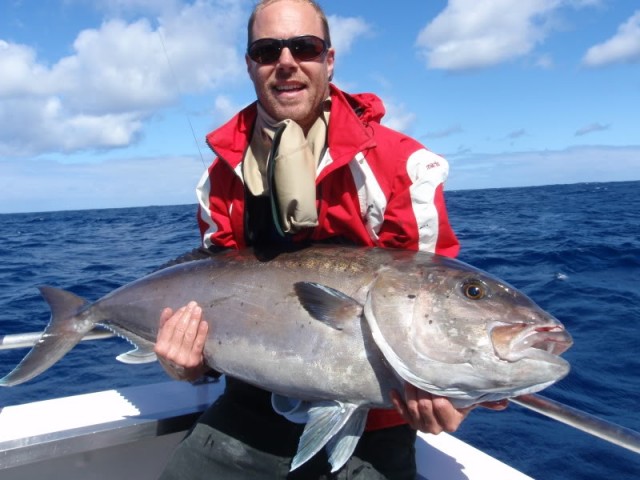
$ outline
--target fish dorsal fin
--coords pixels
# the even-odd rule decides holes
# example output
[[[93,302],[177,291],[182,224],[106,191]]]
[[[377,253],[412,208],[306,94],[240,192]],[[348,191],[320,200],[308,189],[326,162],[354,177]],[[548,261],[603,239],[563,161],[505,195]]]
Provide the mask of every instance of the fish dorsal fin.
[[[312,282],[298,282],[294,284],[294,289],[301,304],[312,317],[328,325],[337,330],[343,330],[344,326],[350,324],[354,318],[359,318],[362,314],[363,310],[361,304],[351,297],[339,291],[328,286]]]
[[[195,248],[190,251],[183,254],[178,257],[167,262],[158,267],[155,271],[157,271],[176,265],[188,262],[206,259],[215,258],[215,256],[227,250],[225,247],[211,246],[207,248],[201,246],[196,248]]]
[[[346,427],[358,407],[357,405],[335,401],[324,401],[322,402],[315,402],[308,412],[309,419],[299,441],[298,450],[291,464],[291,470],[295,469],[306,462],[325,446],[335,436],[340,437],[333,443],[333,451],[337,447],[343,447],[335,455],[336,459],[342,462],[332,463],[332,471],[339,469],[350,457],[357,442],[349,442],[348,438],[342,445],[338,445],[343,435],[338,435],[343,428],[347,428],[346,433],[351,437],[356,436],[356,431],[360,428],[357,438],[361,435],[364,425],[360,415],[355,415],[355,421],[358,425]],[[363,411],[366,419],[366,410]],[[353,449],[347,452],[348,447]],[[330,451],[330,456],[335,454]]]

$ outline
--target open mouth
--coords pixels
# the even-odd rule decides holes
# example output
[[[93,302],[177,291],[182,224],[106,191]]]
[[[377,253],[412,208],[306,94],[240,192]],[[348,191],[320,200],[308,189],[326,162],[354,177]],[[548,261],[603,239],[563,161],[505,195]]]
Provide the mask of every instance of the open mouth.
[[[304,85],[298,84],[291,84],[287,85],[275,85],[274,90],[278,93],[284,93],[295,92],[303,90],[305,88]]]
[[[565,352],[573,343],[571,337],[562,325],[556,324],[541,325],[521,324],[507,325],[497,326],[492,329],[490,334],[497,357],[507,361],[515,361],[525,358],[544,358],[548,360]]]

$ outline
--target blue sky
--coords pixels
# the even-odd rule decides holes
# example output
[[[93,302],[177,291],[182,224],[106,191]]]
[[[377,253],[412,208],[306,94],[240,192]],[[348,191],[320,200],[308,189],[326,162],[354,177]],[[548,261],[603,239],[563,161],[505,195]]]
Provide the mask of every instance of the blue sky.
[[[387,105],[384,123],[416,138],[451,162],[448,190],[603,181],[640,180],[640,2],[625,0],[402,0],[394,3],[365,0],[321,0],[330,21],[337,60],[335,82],[348,92],[376,92]],[[204,143],[204,136],[255,97],[244,66],[245,26],[253,2],[240,0],[3,0],[0,4],[0,213],[194,203],[194,185],[213,156]]]

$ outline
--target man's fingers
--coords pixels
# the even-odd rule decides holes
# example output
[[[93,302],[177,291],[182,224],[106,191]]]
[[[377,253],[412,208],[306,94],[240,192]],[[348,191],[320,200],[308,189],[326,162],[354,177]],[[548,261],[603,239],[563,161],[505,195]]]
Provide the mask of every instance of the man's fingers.
[[[202,308],[194,301],[174,311],[166,307],[160,314],[159,329],[155,346],[155,352],[160,362],[168,373],[173,378],[180,380],[194,380],[202,375],[206,369],[203,354],[204,348],[208,335],[208,323],[202,319],[203,314]]]
[[[189,302],[186,306],[179,309],[177,313],[179,313],[175,326],[173,334],[176,339],[182,342],[189,327],[193,310],[197,304],[194,302]]]
[[[165,328],[165,326],[174,313],[172,309],[168,308],[164,308],[160,316],[158,336],[156,342],[156,344],[162,343],[167,341],[171,337],[172,333],[171,333],[169,328]]]
[[[202,315],[202,311],[196,302],[190,302],[189,304],[178,309],[174,312],[168,308],[163,310],[160,317],[160,327],[157,338],[155,352],[173,362],[180,363],[184,362],[191,354],[190,350],[194,347],[196,340],[200,341],[200,350],[205,343],[198,336]]]
[[[209,326],[207,322],[203,320],[200,313],[200,319],[197,325],[195,337],[193,344],[193,350],[198,353],[203,351],[206,341],[208,337],[208,332]]]
[[[193,352],[194,342],[196,338],[202,312],[200,307],[194,302],[190,302],[180,314],[177,320],[171,341],[171,347],[169,355],[174,362],[185,367],[190,367],[195,363],[199,363],[201,359],[200,352]]]
[[[202,320],[202,308],[195,304],[190,310],[191,314],[187,328],[182,339],[181,350],[182,360],[184,365],[190,367],[196,366],[202,363],[204,346],[207,338],[208,330],[208,323]]]
[[[174,312],[171,308],[165,308],[161,313],[159,323],[159,328],[154,351],[160,356],[165,357],[168,355],[171,348],[171,341],[174,335],[174,331],[176,319],[181,313],[182,308]]]
[[[444,414],[449,413],[444,410],[449,402],[441,397],[437,397],[428,392],[416,389],[416,393],[419,415],[419,427],[421,431],[425,431],[434,434],[440,434],[448,425],[448,417]]]
[[[452,404],[450,399],[431,394],[405,382],[404,389],[404,398],[397,392],[391,392],[391,401],[398,412],[408,422],[411,427],[427,433],[437,434],[444,431],[451,432],[456,431],[468,414],[476,405],[464,408],[457,408]],[[507,402],[490,402],[482,406],[498,410],[505,408]]]
[[[194,305],[190,310],[190,316],[189,316],[184,334],[183,343],[192,346],[195,342],[198,334],[198,330],[200,326],[202,314],[202,309],[198,305]]]
[[[160,327],[162,327],[169,319],[173,314],[173,310],[171,308],[167,307],[166,309],[165,307],[161,313],[160,320]]]
[[[434,415],[440,428],[444,431],[450,432],[454,432],[467,415],[470,409],[456,409],[452,404],[450,400],[444,397],[439,397],[435,396],[432,401]]]
[[[413,422],[419,421],[419,407],[417,397],[418,392],[417,388],[410,384],[405,382],[404,390],[405,396],[405,400],[408,413],[410,417]]]
[[[391,399],[392,403],[400,415],[408,421],[408,411],[405,403],[402,397],[397,391],[393,390],[391,393]]]

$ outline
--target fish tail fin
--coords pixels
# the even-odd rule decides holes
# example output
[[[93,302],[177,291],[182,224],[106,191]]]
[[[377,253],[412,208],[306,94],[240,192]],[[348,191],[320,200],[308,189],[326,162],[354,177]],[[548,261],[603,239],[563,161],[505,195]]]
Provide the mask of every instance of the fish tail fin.
[[[14,386],[25,382],[39,375],[59,360],[78,343],[94,327],[96,322],[91,320],[87,315],[82,315],[82,311],[89,305],[87,301],[70,292],[52,287],[44,286],[38,288],[49,305],[52,313],[51,320],[39,340],[32,348],[14,370],[0,380],[0,386]]]

